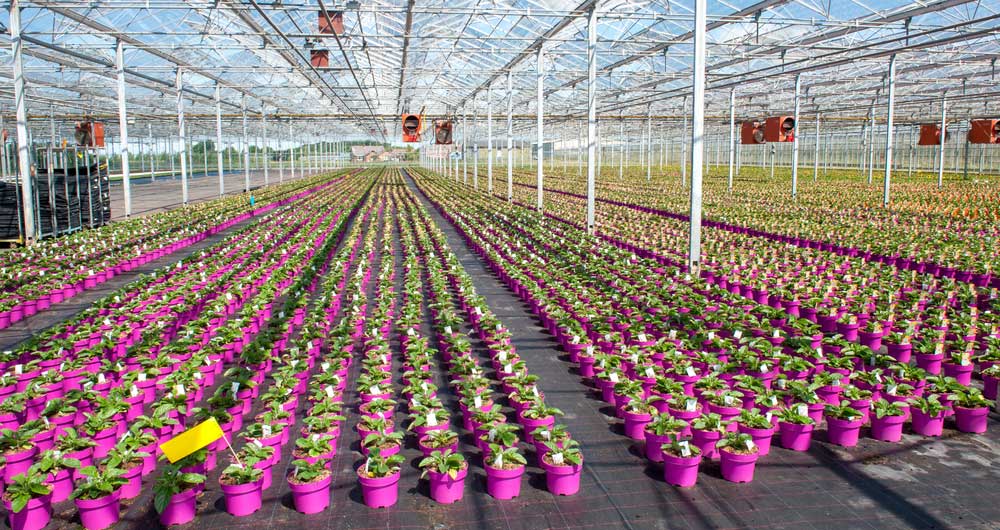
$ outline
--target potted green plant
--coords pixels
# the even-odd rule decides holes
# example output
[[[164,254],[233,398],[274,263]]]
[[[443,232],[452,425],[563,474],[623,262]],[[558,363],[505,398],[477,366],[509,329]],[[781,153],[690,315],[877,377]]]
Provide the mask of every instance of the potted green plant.
[[[76,483],[76,487],[71,496],[75,501],[83,526],[89,530],[100,530],[112,526],[118,522],[120,515],[120,506],[119,502],[121,489],[128,481],[124,476],[125,470],[110,463],[105,463],[101,467],[89,466],[80,469],[80,473],[84,478]]]
[[[423,458],[418,465],[423,471],[422,477],[429,477],[431,498],[442,504],[450,504],[462,499],[464,488],[464,479],[468,470],[468,465],[461,453],[456,453],[447,448],[445,451],[435,451],[429,456]]]
[[[559,445],[552,442],[545,443],[548,450],[540,459],[539,465],[546,474],[547,489],[555,495],[575,495],[579,490],[579,485],[583,464],[583,456],[579,449],[579,443],[571,439]]]
[[[784,408],[778,412],[779,420],[778,424],[780,445],[785,448],[798,451],[808,451],[816,421],[808,416],[808,407],[804,404],[799,404],[792,407]]]
[[[759,450],[750,434],[735,432],[727,432],[716,444],[720,454],[721,472],[723,478],[731,482],[741,483],[752,482],[756,463],[759,456]]]
[[[371,454],[367,459],[364,465],[360,466],[357,471],[364,501],[367,506],[372,508],[389,507],[396,504],[398,496],[398,484],[401,464],[406,460],[399,454],[385,457],[378,454]]]
[[[930,394],[928,395],[910,398],[909,402],[911,413],[911,426],[915,433],[925,436],[937,437],[941,435],[943,431],[945,406],[941,403],[938,394]]]
[[[993,401],[986,399],[978,388],[973,387],[955,391],[950,398],[954,407],[956,426],[960,432],[974,433],[982,433],[986,431],[989,408],[993,406]]]
[[[51,498],[52,494],[52,486],[46,483],[46,477],[39,471],[30,468],[25,471],[14,476],[6,482],[6,489],[3,495],[3,501],[9,517],[12,530],[41,530],[49,524],[52,516]]]
[[[699,465],[701,461],[701,451],[697,445],[686,439],[675,439],[670,442],[662,445],[661,450],[664,468],[664,480],[669,484],[681,487],[691,487],[696,483]]]
[[[292,494],[293,502],[297,511],[306,514],[318,513],[329,507],[330,497],[330,486],[332,478],[332,474],[323,461],[310,462],[306,460],[294,460],[292,464],[292,470],[287,479]]]
[[[839,405],[827,404],[824,412],[827,424],[827,436],[830,443],[846,447],[853,447],[857,445],[860,429],[863,423],[863,413],[849,406],[848,401],[844,401]]]
[[[184,473],[177,464],[166,465],[154,484],[153,488],[154,498],[154,507],[160,515],[159,520],[165,526],[182,525],[194,520],[196,513],[196,499],[199,485],[204,483],[206,479],[205,475],[197,473]]]
[[[496,444],[489,444],[489,451],[485,454],[484,463],[488,493],[495,498],[503,500],[511,499],[519,496],[521,481],[527,461],[516,447],[506,447]]]
[[[260,509],[262,504],[262,493],[263,471],[254,467],[248,467],[238,464],[232,464],[223,471],[219,479],[222,491],[224,495],[227,513],[239,517],[249,515]]]

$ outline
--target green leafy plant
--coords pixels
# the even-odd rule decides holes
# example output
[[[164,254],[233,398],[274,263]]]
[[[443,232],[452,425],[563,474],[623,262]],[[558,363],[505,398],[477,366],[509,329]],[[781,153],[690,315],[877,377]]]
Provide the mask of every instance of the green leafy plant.
[[[727,422],[723,421],[721,415],[714,413],[703,413],[691,423],[691,427],[701,431],[724,432],[726,428]]]
[[[231,464],[221,473],[220,481],[228,485],[249,484],[261,479],[263,475],[263,470],[255,468],[251,466],[235,464]]]
[[[752,436],[748,434],[736,432],[726,432],[720,440],[716,442],[716,447],[720,449],[725,449],[732,453],[744,455],[754,454],[760,451],[753,442]]]
[[[326,467],[326,463],[322,460],[311,463],[305,460],[294,460],[292,463],[292,474],[290,480],[300,484],[317,482],[328,477],[331,473]]]
[[[760,413],[760,409],[754,408],[752,409],[746,409],[742,410],[736,422],[748,428],[755,429],[772,429],[773,425],[766,415]]]
[[[910,398],[908,402],[911,407],[916,410],[920,410],[924,414],[930,417],[937,417],[945,410],[945,406],[941,403],[938,394],[932,394],[924,396]]]
[[[884,399],[879,399],[872,403],[872,411],[875,417],[879,419],[889,416],[903,416],[905,413],[900,406],[900,405],[894,402],[890,402]]]
[[[972,387],[955,391],[949,398],[956,406],[964,408],[988,408],[993,406],[993,401],[987,399],[983,396],[982,391],[977,388]]]
[[[458,435],[456,432],[449,430],[435,430],[433,431],[428,431],[422,440],[422,444],[427,447],[436,448],[440,448],[449,447],[458,441]]]
[[[497,469],[514,469],[528,464],[525,458],[516,447],[505,447],[495,444],[490,444],[485,459],[486,464]]]
[[[798,405],[792,407],[784,408],[778,411],[778,416],[780,420],[786,423],[802,425],[811,425],[815,424],[815,421],[807,415],[800,414]]]
[[[46,476],[36,469],[29,468],[27,472],[19,474],[13,477],[11,482],[7,484],[4,495],[6,499],[11,502],[11,508],[14,513],[18,513],[24,509],[30,500],[42,497],[51,493],[52,487],[46,483]]]
[[[204,483],[206,479],[205,475],[196,473],[186,473],[181,471],[180,467],[175,464],[170,464],[165,467],[153,486],[154,498],[154,506],[158,513],[162,513],[169,504],[172,497],[189,489],[199,484]]]
[[[366,461],[366,463],[359,471],[360,474],[368,478],[378,478],[387,477],[399,473],[400,467],[406,460],[403,456],[398,454],[384,457],[379,454],[371,453]]]
[[[53,475],[59,471],[65,469],[78,469],[80,466],[80,460],[65,457],[61,451],[55,450],[47,450],[38,455],[32,467],[37,471],[43,475]]]
[[[557,465],[578,465],[582,464],[582,454],[579,448],[579,443],[575,440],[568,440],[563,442],[561,447],[555,443],[546,441],[545,445],[548,451],[543,458],[548,462]],[[556,464],[560,457],[563,464]]]
[[[824,412],[825,416],[848,421],[853,421],[863,417],[863,413],[851,407],[850,407],[847,401],[843,401],[840,405],[827,404],[824,408]]]
[[[94,466],[87,466],[80,469],[79,473],[85,477],[83,480],[78,481],[71,497],[77,499],[96,500],[112,494],[129,481],[124,476],[125,470],[117,466],[104,464],[100,469]]]
[[[423,471],[421,477],[425,477],[427,473],[431,470],[441,474],[446,474],[453,479],[457,478],[458,473],[467,467],[467,463],[463,455],[455,452],[450,449],[443,451],[435,451],[420,461],[419,466]]]
[[[686,440],[674,440],[669,443],[663,444],[661,446],[661,450],[665,453],[676,457],[685,458],[695,457],[701,454],[700,448]]]

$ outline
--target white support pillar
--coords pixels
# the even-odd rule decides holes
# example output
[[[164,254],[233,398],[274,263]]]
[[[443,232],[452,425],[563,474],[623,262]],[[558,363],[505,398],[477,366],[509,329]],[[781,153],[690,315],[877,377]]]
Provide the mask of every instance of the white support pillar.
[[[467,109],[463,109],[462,122],[462,141],[461,145],[462,149],[462,177],[463,185],[468,185],[468,171],[467,154],[468,150],[467,121]]]
[[[888,206],[890,199],[890,186],[893,157],[894,113],[896,60],[896,55],[890,55],[888,78],[887,119],[886,126],[885,164],[883,190],[883,206]]]
[[[651,104],[647,106],[647,122],[646,143],[645,156],[647,181],[651,181],[652,161],[652,106]]]
[[[729,154],[729,167],[727,187],[728,192],[732,193],[735,170],[736,129],[735,122],[735,105],[736,99],[735,88],[732,88],[730,95],[730,131]]]
[[[244,92],[241,102],[243,147],[244,175],[244,192],[247,193],[250,191],[250,155],[248,131],[248,120],[246,102],[247,97]]]
[[[544,56],[543,47],[539,46],[536,55],[536,82],[537,88],[536,119],[537,147],[536,164],[537,168],[536,185],[537,189],[536,210],[543,211],[544,142],[543,120],[544,110]]]
[[[703,154],[703,141],[705,110],[706,27],[707,11],[707,0],[695,0],[695,25],[693,69],[693,96],[691,168],[690,216],[688,266],[690,273],[695,276],[699,274],[701,251],[702,190]]]
[[[124,200],[124,212],[126,218],[131,217],[132,207],[129,156],[127,122],[127,116],[125,90],[126,90],[123,52],[124,44],[119,38],[116,43],[117,100],[118,106],[120,138],[122,149],[121,153]]]
[[[290,143],[289,153],[290,167],[290,179],[295,179],[295,167],[294,144],[294,137],[292,129],[292,123],[290,119],[288,126],[288,135]]]
[[[472,128],[473,146],[473,185],[474,189],[478,190],[478,170],[479,166],[478,155],[478,95],[473,95],[473,124]]]
[[[176,74],[176,82],[175,80],[178,126],[178,133],[181,145],[180,158],[180,163],[182,187],[182,204],[187,206],[189,198],[187,166],[187,154],[186,137],[184,117],[183,82],[183,71],[178,67]]]
[[[487,189],[489,194],[493,195],[493,163],[494,159],[493,142],[493,122],[492,105],[493,101],[492,96],[492,83],[487,88],[487,144],[488,148],[487,175]]]
[[[943,187],[943,178],[945,159],[945,151],[944,146],[946,139],[946,127],[947,105],[947,101],[944,94],[942,94],[941,105],[941,115],[940,134],[938,152],[939,163],[937,185],[939,189]]]
[[[687,95],[683,99],[682,105],[683,123],[681,163],[682,188],[687,185],[688,152],[688,123],[687,100]],[[700,227],[699,229],[699,238],[700,236]]]
[[[23,43],[21,36],[20,7],[20,0],[12,0],[10,7],[9,27],[12,43],[15,107],[18,162],[18,176],[21,182],[24,235],[27,244],[31,244],[37,239],[35,219],[34,194],[32,189],[31,162],[27,118],[25,84],[22,53]]]
[[[513,130],[513,100],[512,77],[512,71],[508,70],[507,75],[507,199],[509,203],[513,201]]]
[[[597,153],[596,136],[597,132],[596,65],[597,23],[598,23],[597,12],[598,2],[592,7],[588,17],[587,49],[588,71],[588,111],[587,134],[587,180],[586,221],[588,233],[594,234],[595,228],[595,192]]]
[[[225,190],[223,153],[222,132],[221,105],[221,86],[217,83],[215,87],[216,119],[216,139],[215,146],[218,176],[219,197],[225,196]]]
[[[814,159],[814,182],[818,181],[818,174],[820,154],[820,125],[821,117],[817,108],[817,112],[815,126],[815,136]]]
[[[791,170],[792,176],[792,197],[793,201],[797,200],[798,168],[800,141],[799,131],[801,127],[799,122],[800,114],[801,74],[797,74],[795,78],[794,91],[794,118],[795,128],[793,138]]]
[[[261,133],[263,146],[262,149],[262,160],[264,183],[265,186],[269,185],[269,160],[268,149],[269,145],[267,133],[266,110],[262,105],[261,114],[261,126],[262,130]]]

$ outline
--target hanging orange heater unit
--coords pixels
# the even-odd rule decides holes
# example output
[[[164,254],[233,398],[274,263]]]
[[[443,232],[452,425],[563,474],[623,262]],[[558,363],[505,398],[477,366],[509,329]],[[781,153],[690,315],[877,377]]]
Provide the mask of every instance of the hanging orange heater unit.
[[[968,142],[975,144],[995,144],[1000,143],[1000,120],[996,119],[982,119],[980,120],[971,120],[970,125],[970,129],[968,135]]]
[[[760,120],[742,121],[741,136],[741,144],[761,144],[766,143],[763,123]]]
[[[75,123],[75,140],[80,147],[101,148],[105,147],[105,132],[104,123],[88,120]]]
[[[936,146],[941,144],[941,128],[939,124],[921,124],[920,129],[920,133],[918,141],[918,145],[923,146]],[[947,141],[948,136],[947,129],[945,129],[944,136],[944,140]]]
[[[795,121],[793,117],[788,116],[768,117],[764,126],[764,139],[768,142],[791,142],[794,140],[795,128]]]
[[[331,12],[320,10],[318,13],[318,31],[322,34],[329,34],[344,35],[345,29],[342,11],[335,11]],[[329,15],[329,22],[327,16],[327,15]]]
[[[310,61],[312,66],[316,68],[329,68],[329,50],[310,50]]]
[[[402,134],[403,142],[408,143],[416,143],[420,142],[422,126],[422,116],[415,114],[402,114]]]
[[[453,144],[453,121],[445,119],[443,120],[435,120],[434,124],[435,132],[435,144],[440,145],[449,145]]]

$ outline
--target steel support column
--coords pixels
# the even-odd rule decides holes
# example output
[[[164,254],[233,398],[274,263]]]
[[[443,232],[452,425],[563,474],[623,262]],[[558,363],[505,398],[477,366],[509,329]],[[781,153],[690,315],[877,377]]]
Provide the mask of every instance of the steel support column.
[[[131,217],[132,207],[128,140],[126,98],[125,93],[126,87],[124,65],[124,42],[118,38],[116,45],[117,100],[118,106],[120,136],[122,148],[121,152],[125,218]]]
[[[587,49],[588,71],[588,110],[587,133],[587,180],[586,221],[588,233],[593,234],[595,230],[595,193],[597,153],[596,137],[597,133],[596,62],[596,52],[598,25],[597,10],[599,2],[591,10],[588,17]]]
[[[703,145],[705,110],[706,29],[707,11],[707,0],[696,0],[695,5],[694,53],[693,64],[693,94],[691,169],[690,212],[688,267],[691,274],[699,275],[701,248]]]
[[[894,111],[895,91],[896,55],[892,55],[890,58],[888,78],[888,91],[886,132],[885,163],[883,190],[883,206],[888,206],[890,199],[890,186],[893,156]]]

